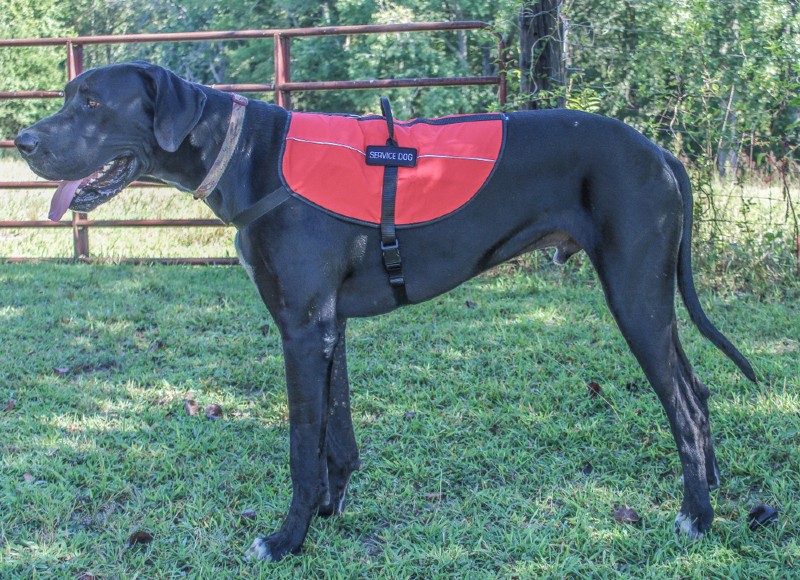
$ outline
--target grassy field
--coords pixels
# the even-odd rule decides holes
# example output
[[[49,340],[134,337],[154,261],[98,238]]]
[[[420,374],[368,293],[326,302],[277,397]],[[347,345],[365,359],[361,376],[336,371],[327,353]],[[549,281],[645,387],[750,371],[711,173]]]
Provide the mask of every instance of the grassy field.
[[[234,229],[225,227],[177,228],[90,228],[90,254],[106,258],[145,257],[173,258],[178,257],[235,257],[232,241]],[[204,203],[194,200],[191,195],[171,188],[144,188],[126,190],[113,201],[92,212],[90,218],[94,220],[113,219],[165,219],[188,218],[211,219],[216,217]],[[69,258],[73,256],[72,231],[68,228],[46,229],[21,229],[0,229],[0,257]],[[28,191],[0,191],[3,201],[2,220],[46,220],[54,189],[40,189]],[[2,180],[25,181],[38,179],[25,164],[7,155],[0,158],[0,174]],[[68,212],[64,219],[70,219],[72,213]]]
[[[743,289],[724,282],[732,269],[697,273],[708,316],[751,358],[761,382],[753,386],[681,317],[686,352],[714,393],[709,406],[724,483],[711,495],[717,515],[714,532],[696,544],[676,538],[671,527],[682,497],[681,469],[664,415],[613,323],[595,278],[579,258],[565,267],[550,266],[541,256],[493,271],[441,298],[379,318],[352,321],[348,331],[354,419],[365,468],[353,476],[347,512],[341,517],[313,522],[303,553],[274,565],[245,562],[242,554],[257,534],[275,531],[289,503],[287,402],[278,334],[242,269],[229,267],[174,267],[101,264],[0,263],[0,577],[207,578],[246,577],[308,578],[649,577],[793,578],[800,555],[800,506],[800,280],[789,275]],[[230,230],[204,232],[118,232],[109,254],[178,246],[179,255],[231,255]],[[776,524],[755,532],[748,528],[747,513],[761,501],[781,511]],[[41,192],[42,210],[30,194],[10,203],[7,212],[42,218],[51,193]],[[18,249],[32,255],[55,255],[47,232],[33,234],[40,242],[20,241]],[[105,211],[153,211],[129,192]],[[642,516],[636,525],[617,523],[612,513],[625,505]],[[209,403],[221,405],[223,417],[212,422],[202,412]],[[148,533],[153,541],[126,546],[138,531]],[[203,206],[162,190],[189,210]],[[200,413],[188,415],[184,400],[196,400]],[[1,231],[3,249],[12,237],[31,234]],[[601,396],[589,396],[589,382],[600,384]]]

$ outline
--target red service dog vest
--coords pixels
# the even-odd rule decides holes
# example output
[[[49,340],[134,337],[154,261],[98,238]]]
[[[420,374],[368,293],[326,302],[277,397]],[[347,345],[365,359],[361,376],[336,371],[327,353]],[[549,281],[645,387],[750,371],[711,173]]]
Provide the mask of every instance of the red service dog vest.
[[[282,158],[282,172],[286,187],[296,195],[332,213],[348,219],[375,224],[381,223],[381,195],[385,167],[367,164],[367,155],[384,155],[379,151],[368,151],[368,147],[385,145],[388,135],[386,118],[376,116],[361,117],[342,115],[307,113],[291,113]],[[394,139],[399,147],[416,149],[416,165],[410,168],[399,163],[397,180],[395,222],[398,226],[424,223],[446,216],[466,204],[481,188],[491,174],[500,156],[504,140],[504,114],[481,114],[394,122]]]

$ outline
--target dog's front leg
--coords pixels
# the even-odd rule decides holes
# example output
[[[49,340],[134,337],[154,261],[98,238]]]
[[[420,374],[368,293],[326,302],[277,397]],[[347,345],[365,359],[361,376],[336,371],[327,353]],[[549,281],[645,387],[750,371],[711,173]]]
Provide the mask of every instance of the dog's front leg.
[[[297,553],[301,548],[311,520],[322,500],[328,496],[325,435],[327,430],[329,389],[333,358],[339,338],[336,322],[317,321],[282,329],[287,382],[290,428],[290,463],[293,494],[288,514],[280,530],[269,537],[256,539],[248,551],[249,556],[276,561],[290,553]]]

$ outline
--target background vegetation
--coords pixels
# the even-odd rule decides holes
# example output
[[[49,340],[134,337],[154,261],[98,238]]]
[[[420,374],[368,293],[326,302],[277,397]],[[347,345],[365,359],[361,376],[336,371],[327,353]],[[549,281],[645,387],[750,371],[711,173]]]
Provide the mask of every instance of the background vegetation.
[[[797,148],[800,98],[800,17],[797,0],[626,0],[567,0],[561,4],[559,41],[565,43],[567,76],[564,88],[569,106],[607,114],[633,124],[674,148],[692,155],[715,156],[720,147],[753,156],[771,150],[770,138],[780,136],[792,152]],[[221,0],[215,3],[202,0],[1,0],[0,33],[5,38],[322,26],[420,21],[480,20],[492,23],[504,37],[515,62],[519,36],[518,16],[523,3],[511,0],[407,0],[399,3],[386,0]],[[300,41],[292,48],[295,80],[360,79],[490,73],[496,66],[495,43],[491,35],[462,33],[317,38]],[[272,79],[271,41],[151,44],[87,47],[87,68],[131,58],[151,59],[201,83],[266,82]],[[5,88],[60,88],[64,81],[64,53],[36,50],[1,50]],[[492,106],[492,94],[477,96],[470,90],[409,90],[397,98],[405,114],[429,116]],[[298,95],[297,107],[307,109],[361,112],[374,109],[374,94],[362,92],[324,92]],[[30,111],[0,118],[1,130],[10,135],[30,119]],[[539,3],[524,3],[530,11],[540,7]],[[714,140],[704,134],[710,127],[716,132]],[[747,161],[762,165],[762,158]],[[742,139],[746,147],[735,147]]]
[[[533,47],[537,53],[548,40],[563,43],[565,76],[548,92],[537,94],[539,104],[563,103],[571,107],[613,116],[631,124],[684,159],[691,167],[695,183],[698,236],[715,257],[730,255],[743,245],[784,261],[797,254],[800,121],[800,17],[797,0],[625,0],[572,0],[522,3],[518,0],[330,0],[321,2],[306,0],[125,0],[0,0],[0,35],[7,38],[292,27],[469,19],[490,22],[509,46],[510,108],[522,107],[531,97],[519,93],[520,10],[536,11],[558,3],[557,28]],[[420,33],[295,39],[292,44],[292,80],[330,80],[494,74],[499,64],[495,37],[487,32]],[[139,58],[161,63],[189,79],[204,83],[268,82],[273,80],[272,40],[86,46],[84,57],[86,67]],[[432,116],[497,108],[496,96],[487,87],[406,89],[389,90],[397,117]],[[67,73],[63,48],[5,48],[0,51],[4,90],[60,89]],[[378,94],[371,90],[294,93],[293,106],[301,110],[377,112]],[[35,119],[58,108],[58,101],[0,101],[0,135],[9,138]],[[752,225],[765,205],[771,216],[764,227]]]

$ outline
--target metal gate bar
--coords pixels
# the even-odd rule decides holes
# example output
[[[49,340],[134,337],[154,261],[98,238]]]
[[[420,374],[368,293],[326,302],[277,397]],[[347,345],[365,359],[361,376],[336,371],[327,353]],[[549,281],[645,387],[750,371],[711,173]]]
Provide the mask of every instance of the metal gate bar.
[[[278,106],[290,109],[292,91],[354,90],[384,88],[483,85],[496,85],[498,89],[498,101],[502,106],[506,101],[506,49],[502,36],[492,30],[489,24],[477,21],[458,21],[379,25],[340,26],[312,28],[250,30],[91,36],[68,38],[0,39],[0,48],[25,47],[64,46],[67,52],[67,80],[73,79],[83,71],[83,47],[88,45],[206,41],[223,41],[272,38],[274,43],[275,82],[269,83],[209,85],[225,92],[274,92]],[[482,76],[390,79],[341,81],[291,82],[291,38],[307,37],[415,32],[453,31],[458,30],[489,30],[497,39],[499,70],[497,76]],[[113,259],[91,258],[89,250],[89,227],[218,227],[226,225],[217,219],[115,220],[89,220],[87,214],[73,212],[72,220],[57,222],[29,220],[25,221],[0,221],[0,228],[71,228],[73,232],[74,260],[84,261],[145,262],[204,264],[237,263],[236,258],[135,258]],[[63,91],[30,90],[26,91],[0,91],[0,100],[63,98]],[[56,183],[36,181],[0,182],[0,189],[15,189],[54,188]],[[43,258],[10,257],[1,259],[8,262],[39,261]],[[135,182],[127,187],[160,187],[158,184]],[[12,140],[0,140],[0,148],[14,148]],[[69,261],[54,257],[51,261]]]

